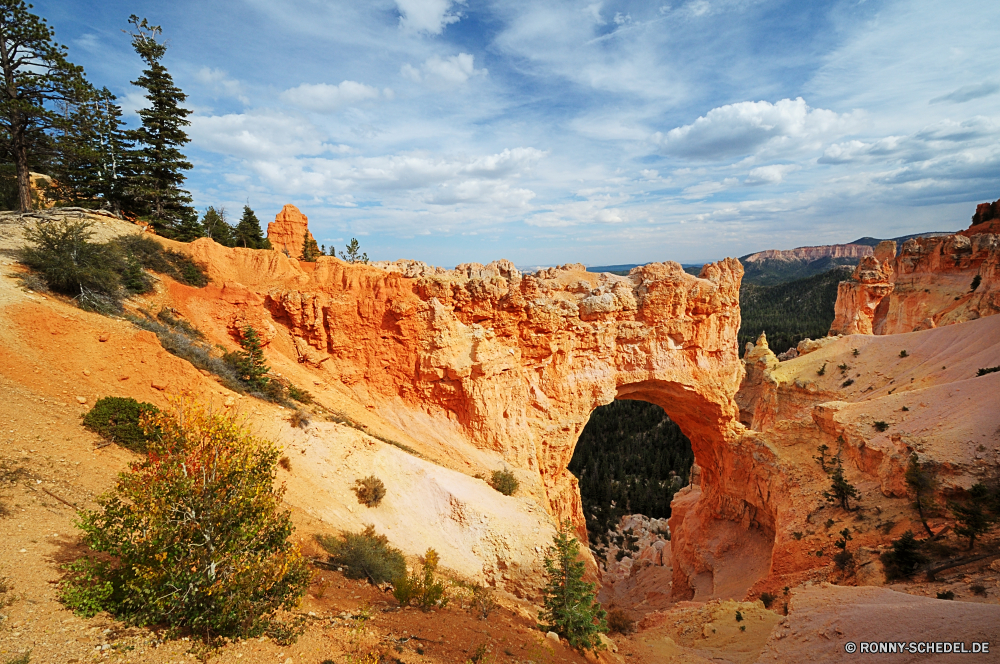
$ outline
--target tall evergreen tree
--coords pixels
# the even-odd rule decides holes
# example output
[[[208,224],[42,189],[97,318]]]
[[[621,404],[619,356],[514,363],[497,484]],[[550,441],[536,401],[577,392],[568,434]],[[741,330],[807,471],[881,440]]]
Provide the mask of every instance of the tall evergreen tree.
[[[127,190],[134,174],[135,157],[129,131],[124,129],[121,110],[114,95],[106,88],[92,92],[86,100],[72,107],[69,126],[55,138],[57,155],[52,166],[59,200],[90,207],[102,207],[117,213],[133,211]]]
[[[133,15],[128,19],[136,31],[131,33],[133,48],[148,66],[133,84],[144,89],[150,106],[138,111],[143,125],[132,133],[139,147],[137,173],[133,180],[132,192],[144,215],[149,218],[158,233],[186,241],[204,234],[196,214],[190,204],[192,199],[189,193],[181,188],[185,179],[184,171],[193,168],[180,149],[190,141],[183,128],[191,123],[186,118],[192,112],[180,106],[188,97],[176,85],[161,61],[166,52],[166,44],[156,40],[162,32],[160,26],[150,25],[147,20]]]
[[[0,91],[0,154],[15,166],[20,210],[27,211],[32,207],[30,168],[43,159],[42,153],[51,153],[53,145],[48,132],[66,128],[70,123],[65,104],[74,105],[86,99],[91,88],[84,78],[83,69],[67,61],[67,48],[54,42],[54,30],[43,19],[28,11],[32,7],[21,0],[0,0],[0,72],[4,76]]]
[[[307,233],[304,238],[302,253],[299,259],[306,262],[315,262],[321,253],[317,244],[316,240]]]
[[[239,246],[256,249],[270,249],[270,241],[264,237],[261,225],[253,210],[247,205],[245,205],[242,217],[235,229],[234,234],[235,246]]]
[[[229,247],[235,246],[234,229],[227,222],[225,218],[225,209],[221,208],[217,211],[213,206],[209,206],[201,222],[205,232],[205,236],[210,238],[219,244]]]

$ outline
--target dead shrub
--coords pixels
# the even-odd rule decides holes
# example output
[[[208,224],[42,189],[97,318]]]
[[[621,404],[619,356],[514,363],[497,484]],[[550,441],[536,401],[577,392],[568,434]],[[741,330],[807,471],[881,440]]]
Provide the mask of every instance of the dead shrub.
[[[355,486],[351,489],[357,496],[359,503],[363,504],[370,508],[377,507],[386,494],[385,485],[380,479],[373,475],[355,481]]]

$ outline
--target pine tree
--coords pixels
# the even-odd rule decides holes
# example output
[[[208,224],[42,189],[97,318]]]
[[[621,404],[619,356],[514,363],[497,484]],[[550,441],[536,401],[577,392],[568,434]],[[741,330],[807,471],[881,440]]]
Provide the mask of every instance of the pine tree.
[[[368,259],[367,254],[360,252],[360,245],[356,238],[352,238],[350,242],[346,247],[346,253],[340,251],[340,258],[345,261],[352,263],[367,263]],[[334,251],[332,247],[330,251]]]
[[[934,536],[927,522],[925,511],[933,506],[932,494],[936,483],[933,474],[920,464],[916,452],[910,457],[905,476],[906,484],[914,490],[916,495],[914,505],[918,511],[921,522],[929,536]]]
[[[607,633],[606,613],[595,599],[594,584],[583,581],[585,566],[579,559],[580,548],[578,540],[571,536],[571,524],[567,520],[557,533],[543,561],[548,583],[544,591],[543,610],[539,617],[539,628],[546,631],[553,631],[568,640],[574,648],[598,650],[601,646],[600,633]]]
[[[133,167],[135,158],[129,134],[123,127],[121,110],[116,101],[116,97],[105,87],[100,91],[92,91],[87,100],[77,104],[68,112],[69,126],[54,138],[56,156],[50,171],[56,183],[58,199],[86,207],[101,207],[116,213],[133,212],[128,193],[128,187],[134,173]]]
[[[138,110],[143,125],[131,134],[139,145],[137,173],[133,180],[132,191],[145,216],[151,220],[155,229],[164,236],[185,240],[193,239],[203,234],[196,212],[190,205],[192,199],[189,193],[181,188],[185,178],[184,171],[193,168],[179,149],[190,141],[183,128],[191,123],[186,118],[192,112],[180,105],[188,98],[174,83],[171,76],[161,62],[166,50],[166,44],[156,41],[162,29],[132,15],[129,20],[137,32],[131,33],[133,48],[148,66],[133,84],[144,89],[151,107]]]
[[[841,462],[837,458],[837,464],[831,475],[831,487],[829,491],[822,493],[829,503],[838,504],[846,511],[852,511],[850,504],[850,500],[860,500],[860,494],[855,487],[846,480]]]
[[[265,388],[269,381],[267,374],[270,370],[264,359],[262,343],[255,329],[248,325],[241,330],[242,336],[240,343],[243,350],[236,354],[238,359],[236,367],[241,379],[245,381],[254,389],[261,390]]]
[[[315,262],[321,253],[317,245],[316,240],[307,233],[304,238],[302,253],[299,259],[306,262]]]
[[[32,209],[30,170],[52,152],[54,144],[48,132],[64,130],[71,126],[66,105],[73,106],[86,100],[92,89],[85,79],[83,69],[67,61],[67,48],[54,42],[54,32],[43,19],[29,12],[30,6],[21,0],[0,0],[0,72],[3,76],[3,83],[0,87],[0,155],[15,166],[19,203],[22,212]]]
[[[259,249],[270,249],[270,242],[264,237],[261,225],[253,210],[246,204],[240,221],[237,225],[234,232],[234,238],[235,246],[241,246],[246,248]]]
[[[969,500],[965,503],[949,502],[949,508],[952,512],[956,522],[954,530],[957,535],[969,538],[968,550],[972,549],[977,538],[988,531],[995,519],[992,515],[987,512],[987,508],[990,498],[988,489],[983,483],[976,483],[969,491]]]
[[[210,238],[221,245],[229,247],[235,246],[234,230],[226,221],[224,207],[217,210],[212,206],[209,206],[201,222],[205,232],[205,236]]]

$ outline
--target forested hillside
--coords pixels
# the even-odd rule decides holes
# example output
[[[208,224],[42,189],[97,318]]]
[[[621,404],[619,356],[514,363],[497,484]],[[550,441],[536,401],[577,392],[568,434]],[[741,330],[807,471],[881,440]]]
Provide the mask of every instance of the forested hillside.
[[[637,513],[656,518],[670,516],[670,503],[675,492],[687,484],[693,456],[689,440],[659,406],[640,401],[620,400],[595,410],[581,435],[568,469],[580,480],[580,488],[591,545],[606,544],[606,532],[624,515]]]
[[[777,354],[797,345],[802,339],[824,337],[833,322],[838,283],[848,278],[852,271],[850,267],[840,267],[821,274],[780,284],[765,286],[743,283],[740,294],[742,324],[738,336],[741,353],[747,341],[754,342],[762,331],[766,332],[770,348]]]
[[[744,269],[743,285],[772,286],[795,280],[800,280],[826,273],[841,266],[849,266],[853,268],[858,262],[858,258],[842,257],[836,258],[827,256],[811,260],[799,260],[767,259],[751,262],[743,261]]]

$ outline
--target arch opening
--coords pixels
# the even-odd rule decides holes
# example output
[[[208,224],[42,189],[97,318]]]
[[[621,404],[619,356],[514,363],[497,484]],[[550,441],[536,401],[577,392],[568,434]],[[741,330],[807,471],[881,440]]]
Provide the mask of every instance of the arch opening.
[[[580,521],[585,522],[592,553],[601,570],[604,600],[641,611],[661,609],[680,599],[743,598],[753,586],[770,574],[775,537],[774,505],[770,499],[771,469],[764,457],[769,453],[756,445],[749,445],[725,400],[717,399],[707,385],[654,380],[619,385],[614,403],[596,408],[583,428],[567,470],[580,481]],[[634,478],[611,477],[594,471],[600,466],[599,431],[616,428],[604,420],[634,416],[625,428],[626,448],[613,451],[604,444],[605,468],[620,462],[620,473],[637,467],[635,445],[643,439],[642,424],[669,428],[678,434],[671,451],[687,453],[687,468],[642,468]],[[652,483],[661,483],[661,500],[641,498],[633,506],[636,485],[644,489]],[[631,480],[632,487],[594,487],[595,481]],[[626,514],[643,514],[642,510],[655,511],[655,519],[632,517],[622,520]],[[616,494],[626,499],[625,506],[604,501]],[[662,543],[649,531],[663,528]],[[655,461],[654,449],[644,453]],[[613,459],[624,452],[629,459]],[[670,527],[661,528],[668,518]]]

